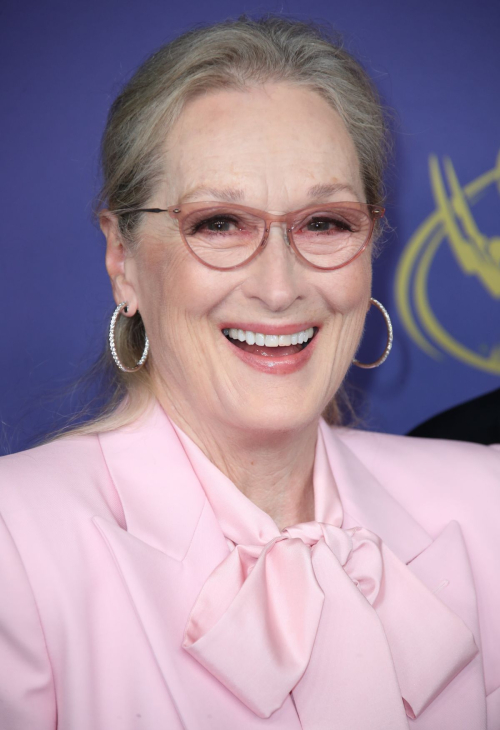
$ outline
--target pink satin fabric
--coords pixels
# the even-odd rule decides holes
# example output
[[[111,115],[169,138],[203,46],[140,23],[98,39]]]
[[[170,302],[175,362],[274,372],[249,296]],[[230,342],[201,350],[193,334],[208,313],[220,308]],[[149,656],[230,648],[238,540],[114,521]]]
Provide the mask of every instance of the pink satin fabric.
[[[291,694],[304,730],[330,729],[333,723],[344,730],[407,730],[407,717],[416,718],[478,652],[471,633],[459,617],[449,610],[374,533],[360,526],[342,530],[343,511],[319,429],[314,472],[315,510],[317,521],[294,525],[280,532],[272,519],[243,495],[180,430],[176,429],[232,550],[206,581],[192,610],[185,632],[183,647],[257,716],[268,719]]]

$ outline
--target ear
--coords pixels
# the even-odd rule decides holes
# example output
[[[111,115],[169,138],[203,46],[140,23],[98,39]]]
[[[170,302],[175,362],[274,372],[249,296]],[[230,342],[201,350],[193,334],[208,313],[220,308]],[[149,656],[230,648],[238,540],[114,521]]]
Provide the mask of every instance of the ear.
[[[138,308],[138,303],[136,291],[134,284],[127,275],[133,272],[134,267],[130,267],[131,255],[124,243],[123,237],[119,229],[118,220],[116,216],[108,210],[103,210],[99,217],[100,227],[106,238],[107,243],[106,252],[106,267],[111,283],[115,303],[128,302],[128,316],[133,316]]]

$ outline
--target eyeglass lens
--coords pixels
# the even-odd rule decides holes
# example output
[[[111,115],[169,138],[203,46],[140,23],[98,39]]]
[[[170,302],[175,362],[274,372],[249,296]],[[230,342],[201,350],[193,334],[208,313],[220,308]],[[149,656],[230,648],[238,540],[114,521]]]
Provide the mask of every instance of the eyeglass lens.
[[[204,262],[218,268],[230,268],[243,263],[253,255],[264,239],[266,225],[265,220],[247,211],[219,206],[192,211],[183,221],[182,233],[191,250]],[[293,222],[291,231],[288,235],[293,237],[294,242],[301,255],[313,265],[323,268],[336,268],[350,261],[365,245],[371,230],[371,218],[361,210],[338,207],[310,209],[306,215]]]

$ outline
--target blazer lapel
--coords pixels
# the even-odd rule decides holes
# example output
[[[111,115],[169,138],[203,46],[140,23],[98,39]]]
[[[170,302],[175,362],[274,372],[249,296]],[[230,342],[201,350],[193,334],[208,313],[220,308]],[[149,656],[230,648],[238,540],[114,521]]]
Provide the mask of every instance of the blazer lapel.
[[[421,553],[408,564],[410,569],[457,615],[461,618],[472,633],[477,647],[481,649],[476,593],[469,558],[459,523],[453,520],[449,523],[428,548]],[[456,730],[468,730],[472,728],[486,728],[486,713],[485,686],[481,653],[479,651],[472,660],[424,712],[415,726],[423,730],[431,730],[436,727],[446,727],[445,722]]]
[[[127,529],[96,516],[93,523],[111,553],[182,723],[186,727],[200,727],[200,714],[220,718],[219,727],[231,719],[232,727],[260,728],[262,721],[240,702],[181,647],[182,639],[188,616],[201,588],[211,573],[229,553],[229,548],[204,491],[168,418],[156,404],[137,424],[99,436],[104,457],[123,507]],[[399,558],[467,624],[480,647],[475,591],[466,550],[458,523],[452,523],[434,540],[383,487],[341,439],[322,422],[321,429],[327,453],[344,509],[344,528],[361,525],[378,534]],[[457,730],[486,727],[481,659],[479,653],[412,725],[421,730],[450,726]],[[292,730],[300,727],[292,701],[290,697],[273,716],[274,727]]]
[[[376,533],[425,585],[439,597],[454,613],[460,617],[473,634],[477,648],[481,647],[475,587],[467,551],[460,526],[457,521],[451,521],[434,540],[387,491],[344,442],[322,421],[321,428],[331,466],[344,510],[344,528],[360,525]],[[486,709],[484,691],[484,680],[481,656],[479,652],[474,658],[411,725],[419,730],[431,730],[437,727],[452,727],[456,730],[486,729]]]
[[[122,502],[126,521],[126,531],[117,524],[97,516],[92,520],[112,555],[126,590],[182,723],[187,728],[203,727],[204,718],[212,716],[213,727],[222,727],[231,717],[231,726],[257,729],[263,722],[225,688],[203,667],[182,648],[182,640],[187,619],[201,588],[211,573],[229,553],[229,547],[209,503],[170,421],[161,408],[156,404],[138,425],[99,436],[103,452],[112,479]],[[276,714],[276,730],[300,730],[291,699]]]
[[[154,403],[140,421],[116,431],[101,434],[99,438],[105,461],[123,507],[127,531],[146,543],[178,561],[182,561],[187,552],[206,501],[203,490],[187,459],[182,446],[168,418],[159,405]]]

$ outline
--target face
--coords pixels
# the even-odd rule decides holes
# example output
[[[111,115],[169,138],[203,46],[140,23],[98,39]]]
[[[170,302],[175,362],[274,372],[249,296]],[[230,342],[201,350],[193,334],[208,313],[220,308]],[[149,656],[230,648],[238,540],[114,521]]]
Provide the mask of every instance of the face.
[[[164,402],[196,431],[196,423],[223,424],[230,428],[252,431],[290,431],[315,422],[340,385],[357,349],[370,297],[371,279],[370,248],[343,269],[322,272],[300,261],[286,242],[283,224],[272,224],[266,247],[252,262],[236,270],[220,271],[207,268],[191,255],[179,236],[177,223],[167,214],[146,214],[138,235],[139,244],[132,252],[125,249],[121,268],[108,250],[108,268],[112,277],[116,300],[130,302],[130,311],[140,310],[151,343],[150,362],[153,378]],[[165,207],[192,201],[219,201],[230,192],[233,202],[279,215],[318,203],[365,200],[355,147],[341,119],[320,96],[310,90],[275,84],[244,91],[218,91],[190,101],[166,139],[164,159],[165,176],[147,207]],[[298,355],[278,347],[257,359],[225,336],[224,331],[230,328],[272,335],[288,335],[314,327],[314,337]],[[331,186],[330,192],[320,191],[318,186]]]

